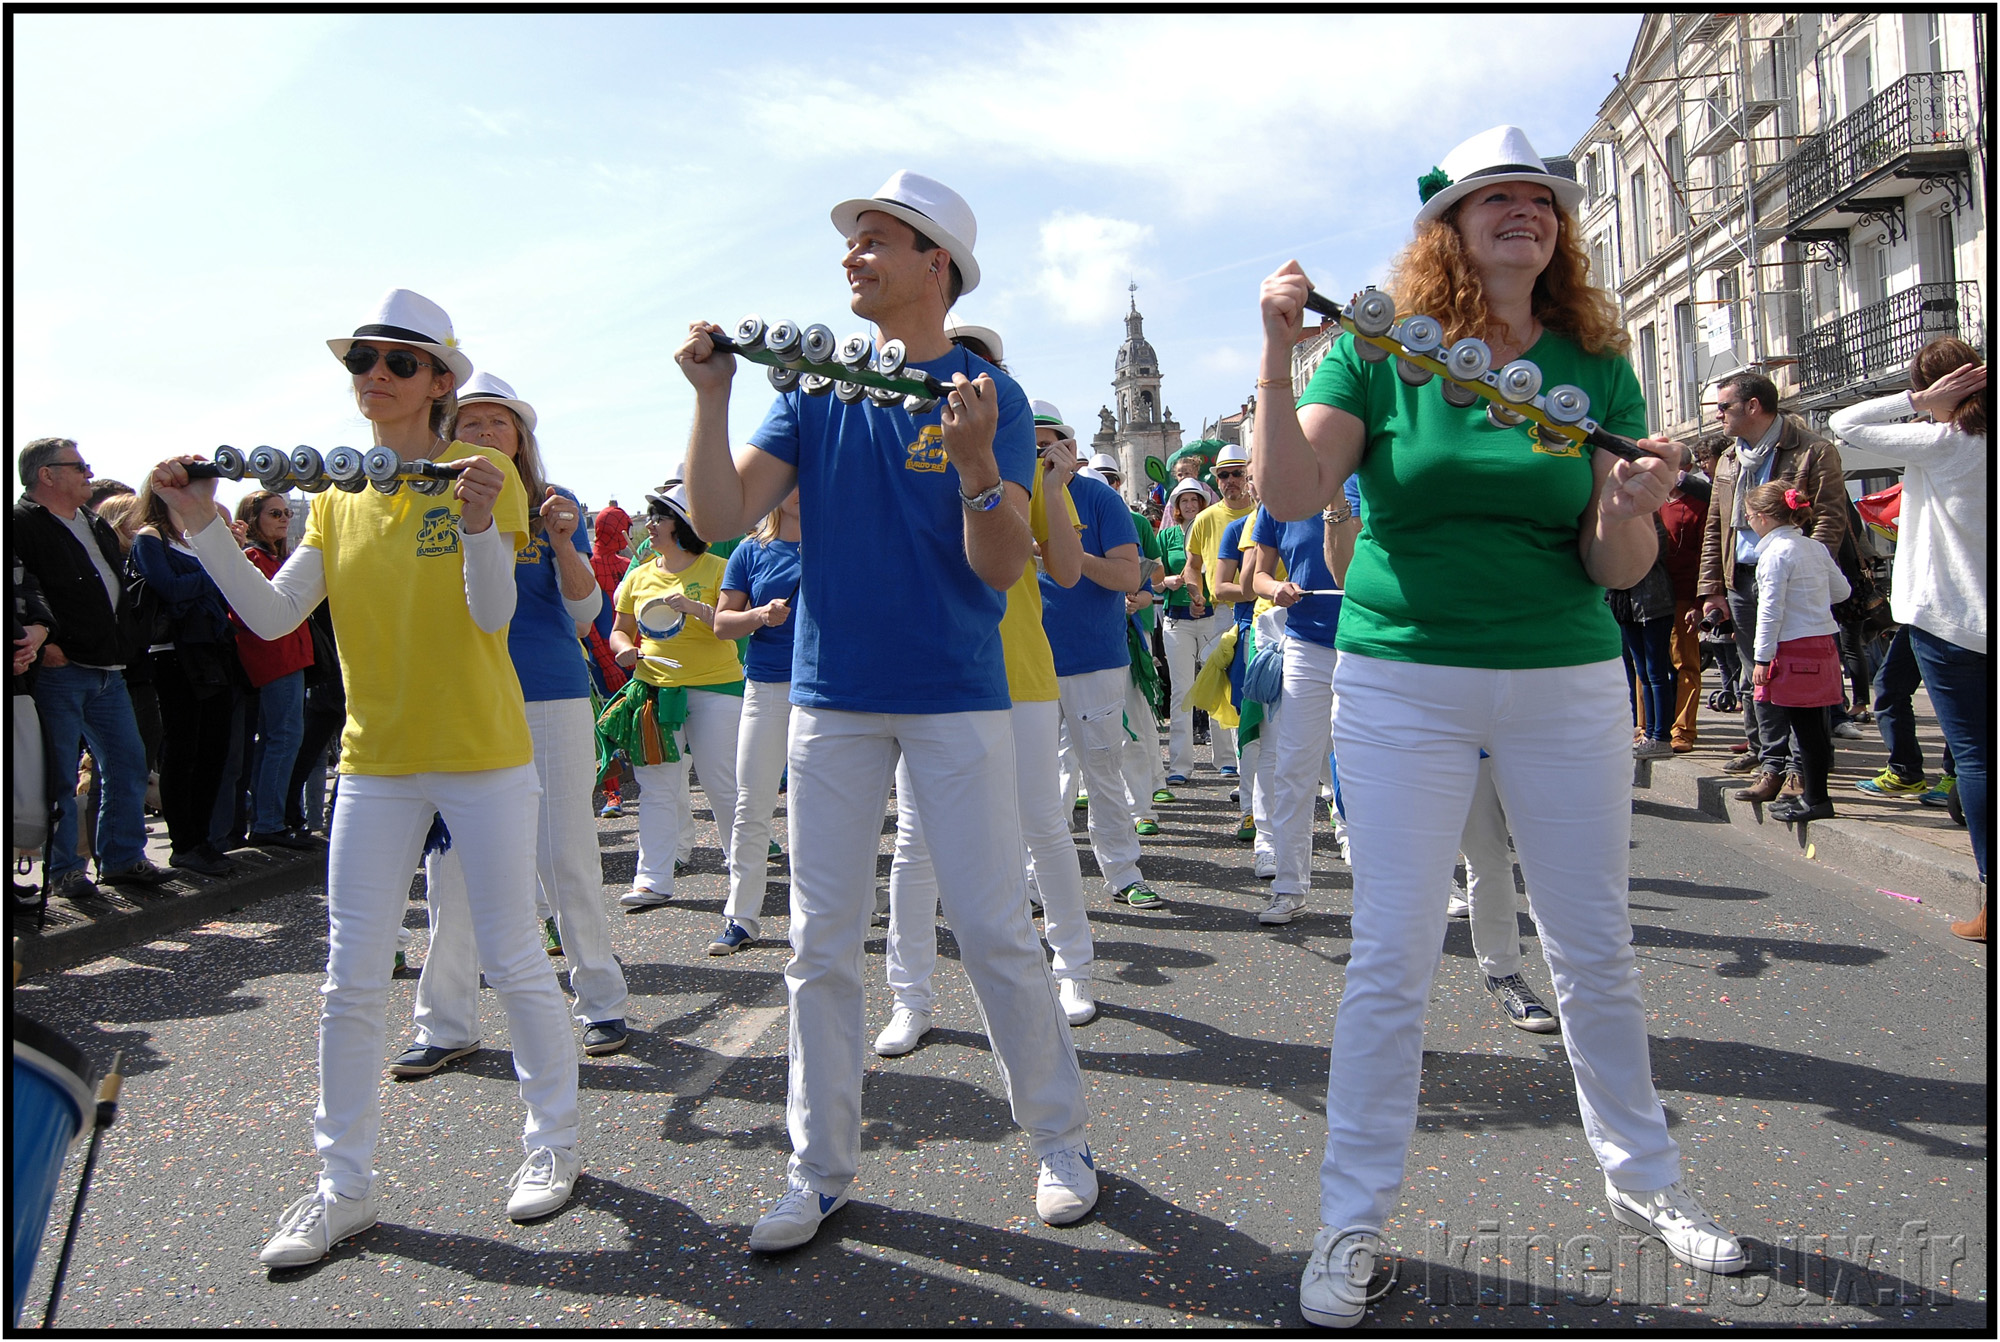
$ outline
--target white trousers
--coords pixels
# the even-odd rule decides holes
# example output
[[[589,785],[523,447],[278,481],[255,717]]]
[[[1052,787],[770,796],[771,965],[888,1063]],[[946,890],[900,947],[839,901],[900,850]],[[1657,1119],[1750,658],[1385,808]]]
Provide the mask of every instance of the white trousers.
[[[787,739],[792,708],[789,700],[790,682],[764,682],[746,680],[736,751],[735,773],[737,798],[730,848],[729,894],[724,911],[725,920],[737,922],[754,937],[760,935],[760,919],[767,891],[769,850],[780,783],[784,775]]]
[[[1185,699],[1219,637],[1236,627],[1236,617],[1227,610],[1211,610],[1199,620],[1168,618],[1162,639],[1166,644],[1166,672],[1174,684],[1174,705]],[[1194,770],[1194,709],[1176,707],[1165,736],[1170,756],[1166,772],[1185,776]],[[1217,768],[1236,763],[1236,742],[1219,726],[1209,726],[1208,747],[1213,752]]]
[[[1246,744],[1240,741],[1240,727],[1238,749],[1241,767],[1238,790],[1244,804],[1244,813],[1251,815],[1255,828],[1253,847],[1257,855],[1275,859],[1274,832],[1270,809],[1276,773],[1277,752],[1273,740],[1276,727],[1270,713],[1270,706],[1266,706],[1265,715],[1255,739]]]
[[[1519,901],[1508,843],[1507,821],[1493,776],[1492,759],[1480,759],[1477,780],[1459,846],[1465,860],[1471,938],[1481,971],[1490,978],[1505,978],[1520,972],[1524,956],[1517,915]]]
[[[1327,1101],[1329,1136],[1321,1173],[1321,1219],[1333,1227],[1381,1229],[1400,1185],[1417,1111],[1426,1006],[1444,932],[1446,890],[1478,776],[1478,750],[1490,751],[1494,780],[1510,821],[1555,988],[1586,1136],[1607,1176],[1620,1188],[1649,1191],[1677,1180],[1681,1163],[1652,1082],[1645,1014],[1628,913],[1631,778],[1628,698],[1621,662],[1514,671],[1435,666],[1340,654],[1334,731],[1353,858],[1352,953],[1334,1029]]]
[[[603,871],[591,801],[595,768],[595,744],[589,699],[527,701],[526,708],[541,791],[536,827],[537,917],[555,917],[575,998],[575,1019],[584,1024],[624,1019],[628,997],[623,971],[612,952],[603,895]],[[421,1045],[465,1046],[479,1041],[478,981],[480,965],[468,903],[458,836],[454,830],[451,848],[425,858],[430,942],[417,989],[414,1014],[416,1042]]]
[[[1157,807],[1153,800],[1153,793],[1165,785],[1165,769],[1160,747],[1157,719],[1136,679],[1127,669],[1124,714],[1127,729],[1121,749],[1120,765],[1128,807],[1135,819],[1157,820]]]
[[[1140,880],[1140,845],[1134,827],[1135,819],[1127,802],[1122,769],[1123,747],[1129,739],[1124,726],[1126,684],[1130,678],[1129,667],[1120,666],[1058,678],[1060,712],[1077,767],[1090,796],[1087,814],[1090,842],[1108,891],[1115,893]]]
[[[477,956],[505,1011],[516,1075],[527,1114],[522,1146],[574,1150],[578,1140],[578,1056],[561,992],[537,932],[532,900],[538,782],[531,763],[513,768],[472,772],[342,776],[331,838],[328,873],[329,952],[320,1023],[320,1099],[313,1128],[321,1163],[320,1190],[344,1197],[365,1196],[375,1177],[372,1160],[380,1126],[387,997],[410,881],[434,813],[442,813],[465,870]]]
[[[1015,702],[1010,711],[1016,757],[1017,796],[1024,843],[1030,862],[1029,873],[1043,900],[1043,930],[1052,954],[1054,978],[1088,980],[1094,954],[1077,852],[1068,825],[1067,806],[1056,786],[1055,747],[1059,717],[1058,701]],[[938,888],[931,854],[913,803],[915,788],[906,759],[897,766],[898,821],[890,883],[890,920],[887,939],[886,976],[897,1007],[928,1014],[934,1010],[933,976],[937,953]]]
[[[671,895],[674,887],[673,860],[691,851],[692,818],[688,777],[690,760],[698,767],[700,781],[717,826],[722,854],[730,856],[737,803],[736,758],[743,700],[733,695],[692,688],[687,693],[687,719],[675,737],[680,760],[658,765],[635,765],[634,772],[640,784],[637,869],[634,885]],[[764,857],[760,853],[756,873],[763,875]]]
[[[933,851],[949,856],[935,870],[944,913],[957,933],[961,954],[1016,1121],[1028,1133],[1038,1156],[1083,1143],[1087,1119],[1082,1080],[1056,991],[1031,921],[1023,871],[1012,729],[1006,711],[896,716],[796,707],[791,722],[789,806],[792,831],[791,958],[786,968],[790,1031],[787,1124],[793,1147],[789,1171],[823,1195],[838,1196],[854,1178],[859,1165],[866,1006],[862,954],[874,907],[874,874],[881,820],[898,757],[907,762],[918,819]]]
[[[1270,836],[1277,873],[1273,883],[1273,893],[1308,894],[1311,887],[1312,840],[1317,794],[1331,746],[1334,671],[1337,655],[1333,649],[1296,637],[1288,637],[1284,643],[1283,690],[1280,702],[1268,713],[1262,735],[1263,753],[1271,760],[1267,790]],[[1259,820],[1260,839],[1265,825]]]

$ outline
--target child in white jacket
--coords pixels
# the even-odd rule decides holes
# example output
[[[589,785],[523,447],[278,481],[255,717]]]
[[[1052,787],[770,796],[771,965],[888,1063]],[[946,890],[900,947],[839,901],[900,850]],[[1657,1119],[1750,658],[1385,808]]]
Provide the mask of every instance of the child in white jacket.
[[[1795,488],[1776,481],[1755,487],[1746,498],[1746,518],[1760,538],[1756,565],[1758,597],[1753,679],[1755,698],[1784,708],[1802,755],[1803,797],[1782,797],[1770,806],[1772,817],[1787,822],[1831,819],[1834,813],[1826,787],[1832,760],[1832,741],[1826,709],[1842,701],[1841,670],[1832,605],[1848,598],[1852,590],[1825,546],[1806,537],[1798,524],[1810,518],[1810,499]]]

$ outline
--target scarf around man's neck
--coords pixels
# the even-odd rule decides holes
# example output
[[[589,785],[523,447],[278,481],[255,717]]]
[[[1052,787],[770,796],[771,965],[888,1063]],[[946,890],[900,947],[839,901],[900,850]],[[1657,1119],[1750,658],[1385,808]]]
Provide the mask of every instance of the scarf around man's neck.
[[[1737,440],[1739,471],[1734,500],[1732,527],[1741,530],[1748,530],[1746,500],[1751,480],[1762,475],[1775,449],[1784,425],[1783,415],[1774,416],[1772,424],[1754,445],[1741,438]]]

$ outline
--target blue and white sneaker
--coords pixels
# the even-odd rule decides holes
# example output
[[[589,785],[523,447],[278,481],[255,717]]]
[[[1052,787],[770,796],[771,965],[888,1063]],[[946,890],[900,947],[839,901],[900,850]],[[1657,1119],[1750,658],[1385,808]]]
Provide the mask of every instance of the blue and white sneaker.
[[[618,818],[623,817],[625,813],[618,801],[614,800],[608,800],[598,813],[599,818]]]
[[[1040,1161],[1036,1202],[1037,1214],[1045,1223],[1056,1226],[1071,1224],[1087,1214],[1098,1199],[1098,1182],[1090,1149],[1087,1144],[1050,1153]]]
[[[1188,781],[1187,775],[1176,773],[1170,773],[1166,776],[1165,781],[1168,786],[1182,786],[1187,785]]]
[[[708,947],[708,953],[712,956],[724,956],[732,954],[754,943],[754,937],[736,921],[727,921],[723,930]]]
[[[789,1175],[787,1189],[774,1207],[756,1222],[751,1232],[749,1243],[752,1250],[760,1252],[776,1252],[795,1248],[810,1242],[823,1220],[848,1202],[847,1193],[831,1196],[819,1193],[808,1186],[795,1175]]]
[[[1232,765],[1228,766],[1222,766],[1218,769],[1218,773],[1223,777],[1228,778],[1237,778],[1239,774],[1238,766]]]

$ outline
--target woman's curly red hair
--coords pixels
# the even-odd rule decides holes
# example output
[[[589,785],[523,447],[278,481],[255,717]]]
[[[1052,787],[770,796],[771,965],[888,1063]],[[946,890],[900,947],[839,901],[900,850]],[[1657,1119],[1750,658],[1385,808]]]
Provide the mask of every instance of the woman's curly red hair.
[[[1490,341],[1506,334],[1490,313],[1482,281],[1470,260],[1457,225],[1458,204],[1437,219],[1420,224],[1414,237],[1395,260],[1388,285],[1400,311],[1430,314],[1442,323],[1447,342],[1473,335]],[[1556,245],[1551,260],[1537,280],[1532,295],[1532,312],[1545,328],[1575,340],[1588,354],[1626,354],[1631,343],[1610,294],[1592,284],[1589,260],[1578,240],[1576,222],[1559,207]]]

